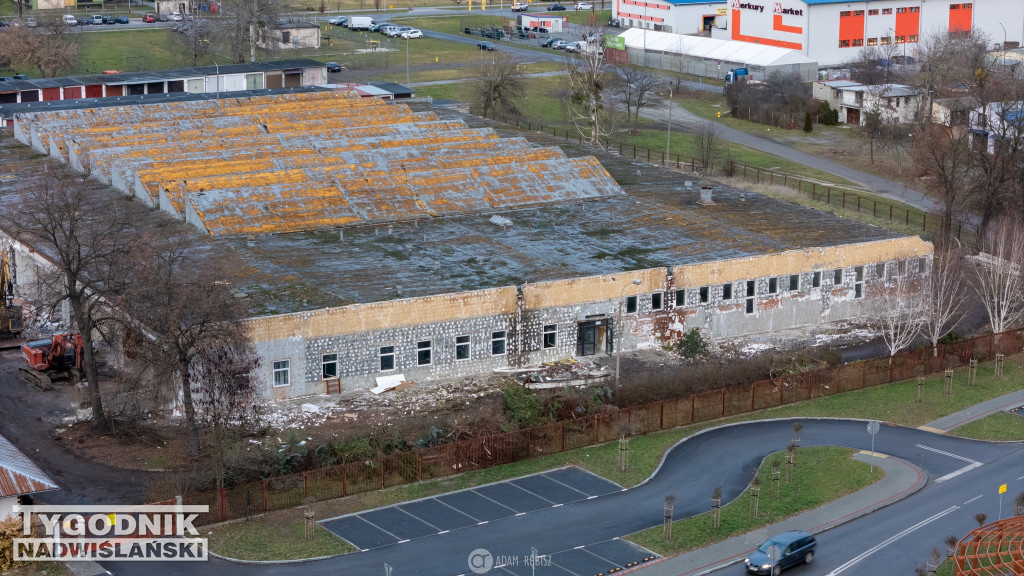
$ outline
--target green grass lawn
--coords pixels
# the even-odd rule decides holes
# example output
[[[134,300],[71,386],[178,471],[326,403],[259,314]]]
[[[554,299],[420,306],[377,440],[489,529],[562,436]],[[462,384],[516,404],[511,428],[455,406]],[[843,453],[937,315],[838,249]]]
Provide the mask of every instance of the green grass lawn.
[[[1004,365],[1004,376],[998,379],[993,376],[992,362],[979,365],[976,385],[966,386],[966,368],[957,369],[952,396],[942,395],[942,374],[926,377],[921,403],[916,402],[917,380],[904,381],[811,400],[796,404],[636,437],[630,441],[629,468],[625,471],[619,470],[617,441],[465,473],[446,478],[399,486],[316,503],[317,518],[326,518],[476,486],[569,465],[577,465],[626,487],[633,486],[650,476],[668,449],[680,440],[697,432],[720,424],[770,418],[801,417],[841,417],[878,419],[897,425],[916,427],[978,403],[1019,389],[1021,372],[1015,363],[1020,358],[1008,359]],[[244,550],[228,553],[222,543],[246,539],[248,533],[265,534],[257,539],[276,539],[283,526],[292,525],[291,531],[301,533],[302,519],[295,509],[272,512],[246,523],[232,523],[211,527],[219,539],[211,541],[211,549],[217,553],[245,559]]]
[[[261,520],[243,521],[207,528],[210,548],[218,554],[232,558],[254,560],[271,560],[276,561],[318,557],[340,554],[355,551],[353,547],[337,536],[319,525],[315,526],[315,540],[309,541],[305,540],[305,519],[300,508],[286,511],[276,522],[268,523]]]
[[[711,513],[707,513],[674,522],[671,539],[666,539],[663,526],[657,526],[631,535],[627,539],[665,556],[703,547],[716,542],[760,528],[822,505],[863,488],[881,479],[885,475],[881,469],[871,470],[869,464],[851,459],[855,451],[849,448],[798,448],[796,455],[797,466],[793,469],[792,484],[786,481],[785,452],[776,452],[765,459],[760,468],[760,475],[763,482],[757,504],[757,516],[752,515],[752,492],[748,489],[733,501],[722,507],[719,526],[714,528]],[[781,472],[777,496],[773,495],[771,484],[773,463],[779,463]],[[678,495],[684,498],[694,498],[698,495]],[[699,495],[702,500],[711,495]]]
[[[1019,441],[1024,440],[1024,418],[1007,412],[998,412],[981,419],[968,423],[951,431],[952,435],[978,439],[1002,441]]]

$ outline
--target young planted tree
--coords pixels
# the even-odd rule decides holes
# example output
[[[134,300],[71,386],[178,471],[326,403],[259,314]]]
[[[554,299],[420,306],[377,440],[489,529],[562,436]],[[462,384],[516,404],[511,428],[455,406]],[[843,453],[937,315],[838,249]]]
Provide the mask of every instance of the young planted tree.
[[[964,275],[964,258],[960,251],[947,244],[945,248],[940,248],[934,253],[930,269],[924,279],[921,332],[933,345],[933,356],[937,356],[937,347],[939,340],[951,332],[962,319],[967,307],[967,284]]]
[[[486,117],[492,112],[499,111],[516,116],[519,112],[519,104],[525,93],[525,79],[518,60],[508,53],[504,52],[498,52],[493,54],[489,63],[485,57],[476,69],[471,80],[474,101],[481,108],[481,115]]]
[[[700,124],[695,135],[695,141],[698,155],[698,159],[703,170],[707,170],[712,164],[715,158],[717,157],[721,142],[718,136],[718,125],[709,121],[705,121]]]
[[[94,335],[102,323],[108,319],[109,301],[115,300],[126,291],[134,273],[130,269],[137,209],[136,205],[111,196],[105,191],[91,188],[89,182],[62,166],[49,164],[36,187],[22,202],[13,219],[19,239],[34,247],[51,262],[52,268],[41,271],[38,277],[42,294],[49,295],[48,306],[52,309],[63,303],[68,303],[74,328],[81,333],[83,348],[82,368],[88,387],[91,404],[93,426],[98,429],[109,428],[103,406],[94,345]]]
[[[1024,316],[1024,281],[1022,281],[1022,271],[1024,264],[1024,228],[1017,218],[1010,217],[996,223],[988,228],[984,236],[979,239],[979,254],[969,259],[966,268],[966,276],[975,293],[987,312],[992,331],[997,334],[1009,329]]]

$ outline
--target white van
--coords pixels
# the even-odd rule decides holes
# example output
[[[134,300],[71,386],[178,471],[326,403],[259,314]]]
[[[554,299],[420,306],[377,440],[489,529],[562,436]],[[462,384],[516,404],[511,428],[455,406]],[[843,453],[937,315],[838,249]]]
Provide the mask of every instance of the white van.
[[[78,22],[74,15],[69,14],[65,14],[63,17],[63,24],[69,26],[77,26]]]
[[[92,24],[95,25],[100,25],[104,24],[103,16],[101,15],[92,15],[91,20],[92,18]]]
[[[349,17],[348,26],[349,30],[368,30],[376,24],[371,17],[357,16]]]

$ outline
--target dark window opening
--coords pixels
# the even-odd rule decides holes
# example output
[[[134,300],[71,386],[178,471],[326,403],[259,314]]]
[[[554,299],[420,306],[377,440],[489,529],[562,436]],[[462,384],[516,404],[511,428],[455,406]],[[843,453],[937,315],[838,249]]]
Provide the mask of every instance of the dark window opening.
[[[492,355],[504,355],[506,352],[506,331],[496,331],[492,333]]]
[[[663,293],[653,293],[651,296],[651,306],[652,310],[661,310],[663,306]]]
[[[417,343],[417,366],[431,365],[432,361],[432,341],[421,341]]]
[[[821,286],[821,273],[819,272],[814,272],[812,276],[812,287],[816,288]]]
[[[379,363],[381,372],[395,369],[395,346],[385,346],[379,348]]]
[[[470,356],[470,336],[466,335],[456,337],[456,360],[467,360]]]
[[[746,301],[746,310],[745,310],[747,314],[753,314],[754,310],[754,299],[752,298],[747,298]]]
[[[732,291],[733,287],[731,283],[723,284],[722,297],[723,300],[728,300],[732,299]]]
[[[638,296],[628,296],[626,299],[626,313],[636,313],[638,306]]]
[[[789,283],[789,287],[790,291],[799,291],[799,274],[794,274],[790,276]]]
[[[864,279],[864,266],[856,266],[855,269],[855,282],[862,282]]]
[[[746,296],[750,297],[755,296],[755,292],[756,288],[755,285],[755,281],[749,279],[746,283]]]
[[[778,278],[774,277],[769,278],[768,290],[769,294],[776,294],[778,291]]]
[[[545,325],[543,329],[543,340],[542,344],[544,349],[556,347],[557,331],[557,327],[556,323],[551,325]]]
[[[709,287],[705,286],[706,287],[701,287],[699,292],[700,298],[701,303],[709,303]]]
[[[675,294],[675,307],[682,307],[686,305],[686,290],[677,290]]]
[[[833,285],[842,285],[843,281],[843,269],[836,269],[834,272]]]

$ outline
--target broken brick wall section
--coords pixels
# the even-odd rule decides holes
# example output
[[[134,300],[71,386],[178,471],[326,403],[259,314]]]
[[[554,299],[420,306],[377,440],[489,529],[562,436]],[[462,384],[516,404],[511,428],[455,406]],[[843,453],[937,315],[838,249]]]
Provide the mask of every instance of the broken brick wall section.
[[[864,302],[872,297],[874,288],[893,275],[926,273],[932,250],[931,244],[915,237],[795,251],[669,268],[658,268],[500,288],[355,305],[249,320],[249,329],[261,355],[270,398],[284,398],[324,392],[323,356],[337,354],[340,387],[349,390],[373,388],[375,377],[399,372],[412,381],[460,376],[583,356],[603,356],[620,344],[623,351],[667,346],[690,328],[702,328],[718,339],[772,334],[782,330],[804,330],[809,334],[822,325],[858,319],[865,313]],[[274,388],[273,369],[288,361],[289,385]]]

